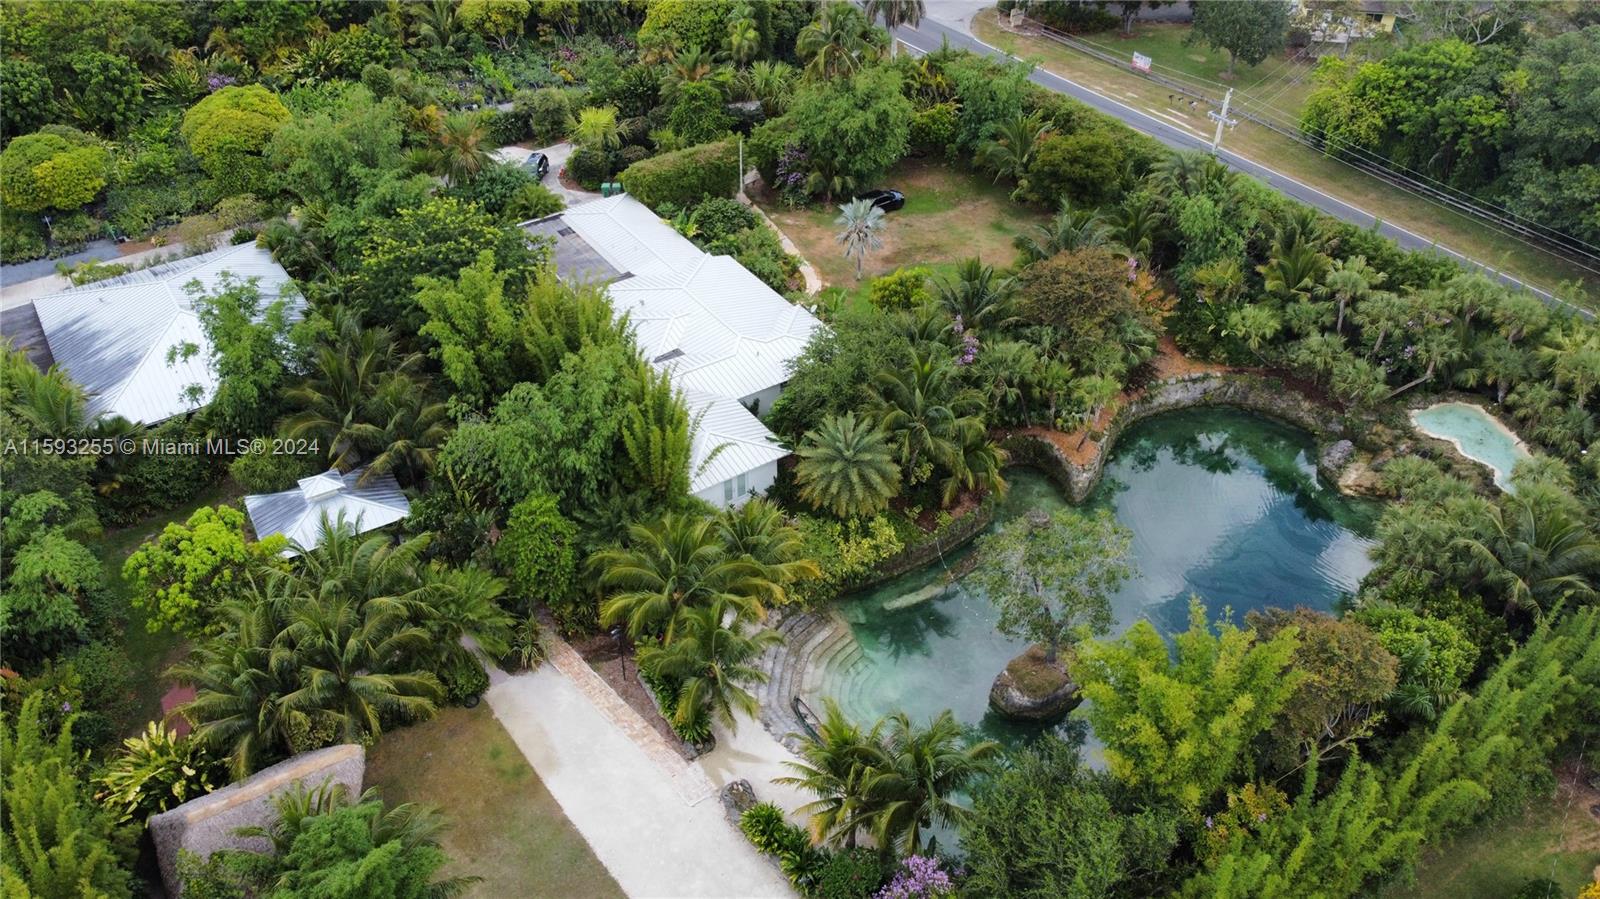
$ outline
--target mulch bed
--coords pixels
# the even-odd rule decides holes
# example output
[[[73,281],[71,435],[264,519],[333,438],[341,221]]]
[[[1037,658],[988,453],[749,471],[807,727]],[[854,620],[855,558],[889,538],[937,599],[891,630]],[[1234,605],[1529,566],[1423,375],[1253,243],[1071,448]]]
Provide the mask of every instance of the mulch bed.
[[[686,745],[659,712],[648,689],[639,678],[636,658],[630,647],[625,656],[619,656],[617,640],[606,633],[571,641],[570,645],[578,652],[595,672],[637,713],[646,721],[681,755],[687,760],[694,757]]]

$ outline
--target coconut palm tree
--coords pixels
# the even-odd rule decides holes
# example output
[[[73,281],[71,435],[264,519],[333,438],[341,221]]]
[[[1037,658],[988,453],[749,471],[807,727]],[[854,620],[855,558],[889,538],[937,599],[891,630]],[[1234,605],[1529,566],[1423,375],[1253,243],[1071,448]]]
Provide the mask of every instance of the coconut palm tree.
[[[979,146],[974,158],[975,164],[994,173],[996,183],[1002,178],[1008,178],[1016,184],[1018,193],[1025,192],[1028,182],[1027,175],[1035,154],[1043,138],[1053,130],[1053,125],[1039,113],[1020,114],[996,124],[993,138],[983,141]]]
[[[887,763],[881,737],[882,722],[866,733],[843,712],[832,697],[824,699],[824,712],[815,736],[801,735],[798,752],[802,762],[784,762],[796,775],[776,778],[774,783],[799,787],[819,797],[797,811],[809,815],[813,840],[840,842],[847,848],[854,848],[863,818],[871,803],[865,791],[865,783],[872,769]]]
[[[761,35],[756,23],[753,11],[747,4],[735,8],[730,16],[726,43],[729,57],[741,68],[747,66],[759,54],[761,46]]]
[[[766,589],[765,598],[780,605],[788,600],[786,585],[820,576],[820,570],[815,562],[804,555],[803,539],[799,531],[788,523],[779,507],[764,498],[755,497],[738,507],[724,510],[719,518],[720,533],[729,557],[747,562],[757,567],[760,573],[753,583]]]
[[[1306,243],[1297,242],[1291,245],[1275,247],[1272,257],[1267,264],[1256,267],[1264,280],[1264,289],[1269,293],[1290,301],[1309,298],[1313,290],[1322,279],[1328,263],[1327,258]]]
[[[916,727],[903,711],[888,716],[883,750],[884,760],[870,767],[862,785],[867,798],[863,814],[856,817],[868,827],[879,847],[891,847],[903,856],[934,850],[933,841],[923,842],[924,831],[933,826],[958,824],[970,811],[956,801],[956,795],[978,778],[994,770],[1002,750],[996,741],[969,742],[962,726],[947,709],[924,728]]]
[[[631,637],[662,633],[664,642],[671,643],[681,625],[684,611],[720,601],[742,617],[759,618],[761,611],[760,596],[772,594],[773,586],[764,579],[760,565],[730,556],[715,519],[669,513],[650,525],[630,525],[628,545],[595,553],[588,562],[601,589],[612,592],[601,604],[601,622],[605,627],[625,620]]]
[[[890,439],[907,480],[914,485],[925,480],[932,474],[931,465],[952,466],[959,463],[964,431],[975,422],[965,414],[973,399],[961,391],[950,363],[941,355],[913,349],[906,371],[885,371],[875,378],[871,389],[880,427]]]
[[[1008,320],[1007,314],[1015,285],[1011,278],[996,274],[993,266],[984,264],[977,256],[960,261],[953,275],[938,278],[933,281],[934,294],[940,305],[951,317],[960,319],[964,328],[971,330],[1003,326]]]
[[[1154,242],[1162,227],[1164,218],[1158,203],[1147,193],[1139,192],[1128,196],[1120,206],[1113,210],[1108,219],[1110,241],[1124,248],[1129,255],[1148,262],[1154,246]]]
[[[306,715],[292,713],[281,705],[280,698],[295,686],[295,673],[292,654],[278,652],[274,645],[281,623],[277,601],[257,601],[247,604],[226,604],[219,613],[229,622],[220,636],[200,642],[187,659],[172,668],[168,675],[197,689],[195,697],[176,710],[194,725],[193,737],[223,757],[235,779],[243,778],[277,760],[289,745],[292,724],[306,722]]]
[[[764,683],[768,676],[753,664],[768,647],[783,641],[779,634],[767,628],[747,634],[739,615],[730,613],[726,600],[718,599],[705,606],[685,611],[678,635],[666,644],[644,648],[639,655],[639,667],[653,676],[678,685],[675,722],[683,726],[712,714],[733,732],[738,727],[736,712],[753,717],[759,712],[759,703],[744,685]]]
[[[1364,256],[1359,255],[1335,261],[1324,277],[1320,291],[1324,296],[1333,298],[1337,306],[1335,332],[1341,334],[1348,304],[1359,303],[1370,295],[1372,289],[1382,284],[1387,277],[1385,273],[1374,269],[1368,265]]]
[[[924,0],[865,0],[864,9],[869,23],[881,19],[885,28],[891,30],[902,25],[909,25],[914,28],[920,23],[926,12]]]
[[[453,422],[446,403],[430,400],[413,378],[402,376],[385,379],[372,406],[370,459],[360,481],[363,485],[384,474],[395,474],[402,484],[417,484],[432,472],[438,454],[451,430]]]
[[[1600,538],[1584,523],[1581,512],[1570,498],[1549,487],[1534,485],[1505,496],[1489,513],[1487,533],[1458,539],[1455,545],[1465,553],[1480,576],[1501,595],[1506,616],[1520,610],[1538,616],[1565,600],[1591,601],[1597,596],[1596,585],[1600,572]]]
[[[806,76],[820,81],[852,75],[867,62],[880,56],[885,49],[877,32],[855,4],[846,2],[826,2],[821,5],[816,18],[797,33],[795,48],[797,56],[804,62]]]
[[[992,492],[1003,495],[1009,487],[1002,474],[1006,459],[1005,452],[986,436],[977,419],[967,419],[960,435],[959,457],[948,466],[948,473],[940,484],[942,505],[948,507],[964,492]]]
[[[837,239],[844,247],[844,254],[856,260],[856,281],[860,280],[863,274],[864,259],[868,251],[882,248],[881,233],[886,223],[883,210],[867,199],[857,199],[839,206],[840,214],[834,223],[841,227]]]
[[[1020,253],[1018,264],[1022,266],[1053,257],[1057,254],[1085,248],[1107,246],[1110,242],[1110,229],[1096,209],[1075,209],[1065,197],[1048,225],[1036,227],[1033,234],[1016,235],[1014,245]]]
[[[620,148],[622,140],[618,124],[618,113],[615,105],[601,107],[586,107],[580,110],[573,134],[575,142],[582,146],[607,152]]]
[[[424,612],[421,618],[436,647],[447,653],[463,650],[462,640],[469,637],[489,660],[498,660],[510,650],[515,620],[499,603],[507,588],[506,581],[484,568],[474,565],[452,567],[436,562],[424,570],[422,579]]]
[[[801,497],[815,509],[826,510],[841,518],[873,515],[883,510],[899,491],[901,475],[883,432],[851,411],[841,416],[829,416],[816,428],[805,433],[798,451],[800,459],[795,471]]]

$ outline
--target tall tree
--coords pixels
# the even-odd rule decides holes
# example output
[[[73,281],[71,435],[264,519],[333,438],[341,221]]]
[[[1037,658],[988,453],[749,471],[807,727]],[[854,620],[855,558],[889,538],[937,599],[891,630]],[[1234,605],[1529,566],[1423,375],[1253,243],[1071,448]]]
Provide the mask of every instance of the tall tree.
[[[1248,65],[1255,65],[1285,47],[1290,16],[1290,4],[1281,0],[1199,0],[1193,3],[1193,26],[1188,41],[1205,40],[1211,47],[1225,49],[1229,54],[1228,76],[1232,78],[1236,61],[1242,60]]]
[[[588,563],[596,573],[599,586],[611,594],[601,605],[601,623],[606,626],[625,621],[630,635],[636,637],[660,633],[669,644],[684,623],[687,610],[717,603],[743,617],[757,617],[761,608],[759,598],[767,589],[758,565],[730,555],[714,520],[670,513],[653,523],[631,525],[627,547],[598,552]]]
[[[768,676],[754,663],[767,648],[782,641],[780,634],[767,628],[748,634],[740,617],[731,613],[726,599],[714,599],[708,604],[685,612],[682,627],[671,642],[642,650],[638,659],[641,669],[678,686],[675,722],[683,726],[712,715],[734,732],[738,726],[737,712],[751,718],[759,712],[759,703],[745,685],[764,683]]]
[[[834,222],[841,228],[836,238],[844,247],[844,254],[848,257],[853,257],[856,263],[856,281],[860,280],[863,273],[864,260],[867,253],[882,248],[881,233],[886,225],[883,210],[867,199],[857,199],[839,206],[840,214]]]
[[[1042,512],[1020,517],[981,539],[977,552],[982,561],[972,577],[1000,612],[998,627],[1003,634],[1044,645],[1047,661],[1055,663],[1061,644],[1070,639],[1102,634],[1109,630],[1113,620],[1109,597],[1133,571],[1126,561],[1132,534],[1117,524],[1109,511],[1103,510],[1090,517],[1066,509],[1050,515]]]

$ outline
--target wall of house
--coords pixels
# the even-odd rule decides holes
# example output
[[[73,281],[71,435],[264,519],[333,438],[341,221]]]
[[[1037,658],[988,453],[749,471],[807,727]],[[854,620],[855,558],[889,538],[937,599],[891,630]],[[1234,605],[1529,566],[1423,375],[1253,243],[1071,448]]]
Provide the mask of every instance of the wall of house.
[[[763,418],[771,409],[773,404],[781,393],[783,384],[771,386],[761,391],[740,398],[740,402],[748,409],[752,409],[757,418]]]
[[[777,464],[775,460],[739,476],[698,492],[696,496],[720,508],[741,507],[751,496],[763,494],[773,486],[777,477]]]

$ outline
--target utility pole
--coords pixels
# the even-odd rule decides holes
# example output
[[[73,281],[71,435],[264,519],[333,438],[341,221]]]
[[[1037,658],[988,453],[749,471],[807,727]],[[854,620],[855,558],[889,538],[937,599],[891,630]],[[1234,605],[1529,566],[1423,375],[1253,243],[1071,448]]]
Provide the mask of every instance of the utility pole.
[[[1237,120],[1229,119],[1228,114],[1230,108],[1233,89],[1229,88],[1226,93],[1220,112],[1209,112],[1208,116],[1217,122],[1214,138],[1211,147],[1212,154],[1216,155],[1222,140],[1224,125],[1232,126],[1237,124]]]

